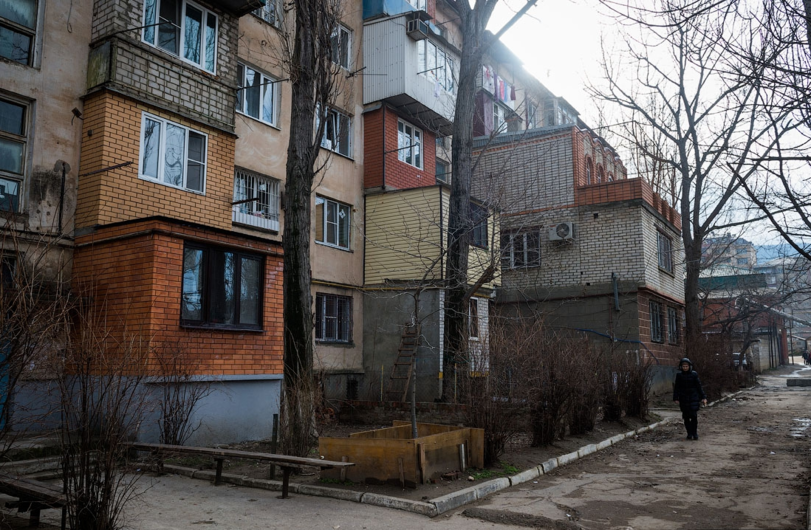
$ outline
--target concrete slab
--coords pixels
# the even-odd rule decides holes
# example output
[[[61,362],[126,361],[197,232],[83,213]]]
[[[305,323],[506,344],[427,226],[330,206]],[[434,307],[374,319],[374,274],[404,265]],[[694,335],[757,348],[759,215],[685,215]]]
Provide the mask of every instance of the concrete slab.
[[[489,495],[506,488],[510,487],[510,480],[507,478],[499,478],[490,480],[480,484],[475,487],[477,498],[478,501]]]
[[[431,517],[437,515],[437,508],[434,504],[423,502],[397,498],[373,493],[363,493],[360,502],[366,504],[410,512]]]
[[[590,444],[585,446],[578,449],[577,453],[579,458],[595,453],[597,450],[597,444]]]
[[[548,473],[558,467],[559,463],[557,458],[553,458],[543,463],[542,463],[540,467],[543,473],[544,474]]]
[[[463,505],[477,500],[477,492],[476,487],[471,487],[441,496],[431,500],[430,503],[435,505],[437,514],[441,514],[459,507]]]
[[[362,492],[314,485],[302,484],[298,486],[298,493],[300,494],[334,498],[341,500],[345,500],[357,502],[361,502],[361,498],[365,494]]]
[[[788,387],[811,387],[811,378],[795,378],[791,379],[787,379],[786,382]]]
[[[559,466],[565,465],[578,459],[579,457],[578,452],[576,451],[558,457],[557,460]]]
[[[509,477],[510,482],[512,486],[514,486],[537,479],[542,474],[542,470],[537,466],[535,466],[515,475]]]

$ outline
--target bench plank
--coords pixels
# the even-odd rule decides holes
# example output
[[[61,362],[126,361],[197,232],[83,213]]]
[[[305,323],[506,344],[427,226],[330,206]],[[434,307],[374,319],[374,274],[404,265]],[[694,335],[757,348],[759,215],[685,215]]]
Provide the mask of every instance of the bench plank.
[[[223,458],[238,458],[268,461],[279,465],[283,470],[282,493],[281,499],[288,499],[289,483],[289,478],[293,468],[318,467],[322,469],[337,468],[345,468],[356,464],[349,462],[341,462],[276,454],[251,452],[236,450],[162,444],[140,443],[127,443],[130,448],[159,453],[163,452],[170,453],[186,453],[213,456],[217,464],[214,485],[218,485],[221,481]]]
[[[29,501],[36,501],[58,507],[63,506],[66,502],[65,497],[61,490],[46,483],[0,474],[0,492]]]

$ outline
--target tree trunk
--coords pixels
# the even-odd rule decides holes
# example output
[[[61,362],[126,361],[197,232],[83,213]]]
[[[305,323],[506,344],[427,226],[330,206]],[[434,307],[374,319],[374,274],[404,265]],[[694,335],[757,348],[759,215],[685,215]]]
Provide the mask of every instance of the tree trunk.
[[[305,457],[310,447],[303,447],[311,436],[313,419],[311,415],[312,396],[304,395],[312,391],[313,341],[313,325],[311,291],[310,243],[311,225],[311,191],[314,175],[313,129],[316,107],[315,96],[315,55],[317,0],[295,0],[296,17],[291,77],[292,84],[290,132],[286,171],[284,229],[283,233],[284,267],[283,277],[284,285],[283,315],[284,319],[284,383],[282,445],[284,452]]]
[[[685,272],[686,272],[684,293],[685,299],[685,334],[686,344],[690,345],[695,344],[700,337],[702,332],[701,328],[702,312],[699,287],[699,279],[701,271],[701,247],[704,239],[694,239],[689,242],[685,241]]]

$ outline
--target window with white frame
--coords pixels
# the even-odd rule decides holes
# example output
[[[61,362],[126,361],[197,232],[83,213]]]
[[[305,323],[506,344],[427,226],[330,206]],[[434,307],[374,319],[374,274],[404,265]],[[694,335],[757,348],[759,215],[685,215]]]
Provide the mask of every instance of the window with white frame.
[[[649,302],[650,320],[650,334],[652,342],[663,342],[663,317],[662,304],[652,301]]]
[[[170,121],[143,112],[142,118],[139,177],[143,179],[194,192],[205,193],[205,185],[207,150],[207,135]]]
[[[7,211],[14,212],[18,211],[23,178],[25,174],[28,145],[29,124],[28,122],[29,106],[23,102],[0,98],[0,211]]]
[[[246,170],[238,168],[235,173],[233,204],[232,220],[235,222],[266,229],[279,231],[279,223],[280,181]]]
[[[657,229],[658,267],[666,272],[673,273],[673,268],[672,239]]]
[[[333,31],[331,37],[332,59],[333,62],[348,70],[351,62],[351,31],[342,25],[338,25]]]
[[[536,126],[537,121],[536,118],[538,107],[529,100],[528,99],[526,104],[527,120],[527,129],[535,129],[537,125]]]
[[[327,117],[322,136],[321,147],[338,153],[347,157],[351,157],[351,119],[347,116],[333,109],[327,110]]]
[[[315,225],[316,233],[316,242],[349,251],[350,243],[351,219],[351,206],[321,197],[316,197],[316,221]]]
[[[352,297],[330,294],[316,293],[316,312],[315,335],[316,340],[323,342],[337,342],[348,343],[352,341]]]
[[[238,64],[237,69],[238,84],[237,101],[237,111],[270,125],[276,126],[277,106],[277,84],[274,79],[246,65]]]
[[[0,56],[23,65],[31,65],[33,61],[36,32],[38,4],[36,0],[0,0]]]
[[[144,0],[144,26],[142,37],[143,41],[176,56],[214,74],[216,65],[218,21],[217,15],[210,11],[186,0]]]
[[[496,102],[494,100],[493,105],[493,109],[494,113],[493,120],[493,131],[499,131],[505,125],[506,121],[506,113],[504,108]]]
[[[449,163],[441,160],[436,160],[436,170],[435,177],[438,182],[449,183],[450,176],[451,172]]]
[[[252,11],[252,14],[258,17],[276,28],[280,28],[283,18],[283,13],[284,13],[282,0],[266,0],[266,4]]]
[[[414,166],[420,169],[423,169],[422,142],[422,131],[411,125],[401,120],[398,120],[398,160]]]
[[[678,344],[679,340],[679,324],[678,313],[676,309],[672,307],[667,307],[668,321],[668,328],[667,332],[668,336],[668,342],[671,344]]]
[[[418,61],[417,70],[419,74],[427,77],[432,80],[435,80],[438,85],[447,92],[455,92],[455,65],[453,57],[428,39],[424,39],[417,42],[418,52]]]
[[[539,228],[532,228],[509,232],[502,232],[501,237],[502,259],[502,268],[507,269],[511,269],[540,266],[540,249],[541,237]]]
[[[469,321],[468,325],[469,331],[469,338],[472,339],[478,340],[479,336],[479,314],[478,299],[472,297],[469,302]]]

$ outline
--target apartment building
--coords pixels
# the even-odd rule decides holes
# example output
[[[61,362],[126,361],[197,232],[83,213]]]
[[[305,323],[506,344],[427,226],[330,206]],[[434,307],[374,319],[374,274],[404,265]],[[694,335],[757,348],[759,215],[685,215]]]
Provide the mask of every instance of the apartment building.
[[[409,393],[397,385],[398,367],[414,363],[418,400],[431,401],[442,396],[445,361],[443,352],[449,198],[451,138],[461,42],[453,9],[443,1],[365,0],[363,4],[364,101],[364,177],[365,199],[364,326],[363,358],[364,362],[363,398],[401,400]],[[496,256],[492,242],[498,242],[498,228],[491,210],[484,202],[474,197],[470,208],[480,216],[473,235],[468,278],[472,285]],[[489,280],[479,288],[470,301],[470,370],[486,360],[488,312],[497,283]],[[419,325],[419,346],[414,354],[407,345],[407,333]]]
[[[681,217],[641,179],[628,179],[625,167],[613,148],[579,119],[574,108],[551,93],[512,62],[503,61],[496,66],[486,65],[482,72],[477,113],[478,130],[482,133],[473,146],[481,157],[473,185],[475,195],[491,198],[501,217],[501,287],[496,298],[496,310],[509,314],[541,314],[552,327],[581,331],[598,343],[621,343],[641,358],[666,366],[674,365],[683,352],[683,261],[680,235]],[[497,52],[503,56],[508,52],[501,48]]]

